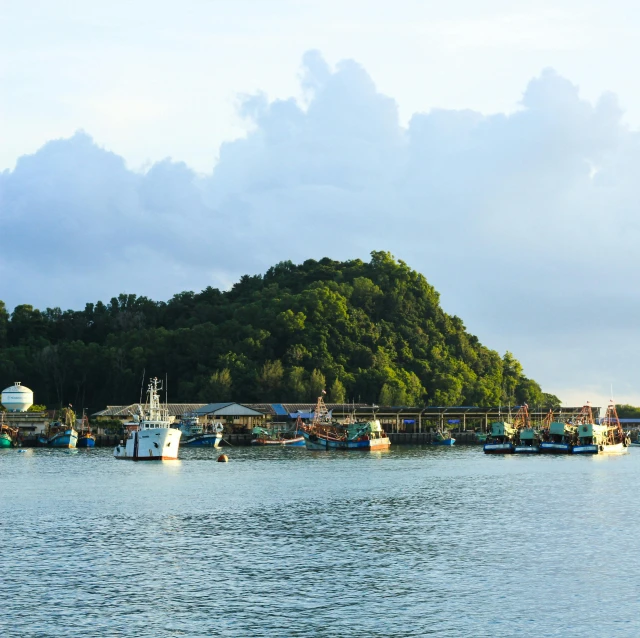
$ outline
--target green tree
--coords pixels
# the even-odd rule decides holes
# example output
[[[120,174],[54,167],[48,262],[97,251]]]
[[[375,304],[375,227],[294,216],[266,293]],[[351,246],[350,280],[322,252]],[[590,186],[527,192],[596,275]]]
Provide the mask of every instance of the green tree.
[[[141,373],[161,377],[169,370],[171,400],[183,402],[237,400],[246,402],[267,400],[300,401],[314,400],[325,385],[323,374],[333,381],[329,395],[334,402],[345,392],[336,383],[337,379],[357,401],[409,405],[436,405],[559,404],[557,397],[546,395],[535,381],[526,377],[519,362],[508,351],[504,356],[483,346],[458,317],[446,314],[439,304],[439,295],[424,276],[387,252],[376,251],[369,261],[358,259],[341,262],[326,258],[299,263],[282,262],[261,275],[244,276],[227,292],[208,287],[201,292],[181,292],[165,303],[130,294],[115,295],[108,303],[90,301],[79,311],[51,308],[41,311],[27,305],[18,306],[9,317],[4,304],[0,304],[0,382],[7,386],[17,379],[27,381],[40,403],[52,406],[69,403],[97,411],[107,404],[126,404],[138,401]]]
[[[258,380],[263,400],[281,400],[281,395],[282,385],[284,374],[284,369],[280,360],[271,361],[267,360],[264,364],[259,375]]]
[[[304,368],[295,366],[290,369],[287,378],[287,392],[292,402],[303,402],[307,399],[308,389],[308,385],[305,378],[306,374]]]
[[[330,402],[339,404],[346,402],[346,392],[345,388],[340,379],[336,377],[331,386],[329,392],[329,396]]]
[[[616,408],[619,418],[640,418],[640,407],[636,407],[628,404],[617,404]]]
[[[558,407],[562,404],[561,400],[556,396],[552,394],[543,392],[541,402],[542,407],[549,409],[554,409]]]
[[[526,403],[531,406],[539,406],[543,405],[543,394],[539,384],[534,381],[523,376],[521,376],[517,383],[515,392],[516,396],[516,403],[521,404]]]
[[[314,369],[310,376],[308,388],[308,392],[309,400],[314,400],[321,395],[326,386],[326,381],[325,377],[320,370]]]
[[[522,366],[515,358],[511,352],[507,351],[504,355],[502,361],[503,395],[503,403],[513,405],[517,404],[516,391],[522,372]]]
[[[216,371],[210,376],[207,389],[209,396],[207,400],[211,402],[224,402],[230,400],[232,385],[233,384],[230,370],[227,368]]]
[[[7,340],[9,321],[10,316],[6,308],[5,302],[0,299],[0,348],[3,348],[7,346]]]
[[[385,383],[381,388],[378,401],[381,406],[390,406],[395,405],[395,391],[389,383]]]
[[[47,409],[46,405],[43,405],[35,404],[30,407],[29,407],[27,411],[30,412],[43,412],[47,410]]]

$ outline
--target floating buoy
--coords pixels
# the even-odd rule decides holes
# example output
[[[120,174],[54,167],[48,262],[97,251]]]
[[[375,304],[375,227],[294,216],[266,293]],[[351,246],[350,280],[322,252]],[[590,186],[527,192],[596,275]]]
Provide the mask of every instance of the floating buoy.
[[[217,462],[220,462],[225,463],[229,460],[227,455],[226,454],[222,454],[217,458]]]

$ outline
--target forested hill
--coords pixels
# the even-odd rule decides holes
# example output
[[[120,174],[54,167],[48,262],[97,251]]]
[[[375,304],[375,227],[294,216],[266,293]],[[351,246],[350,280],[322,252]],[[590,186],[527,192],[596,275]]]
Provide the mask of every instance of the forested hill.
[[[370,261],[309,260],[300,265],[282,261],[262,276],[245,276],[227,293],[210,287],[200,293],[184,292],[163,303],[134,295],[121,295],[107,303],[88,303],[83,311],[51,309],[42,312],[27,305],[17,306],[11,316],[0,301],[0,388],[19,380],[34,390],[36,402],[53,407],[72,403],[75,408],[100,409],[107,404],[127,404],[138,400],[143,370],[148,376],[169,377],[169,402],[260,401],[293,402],[314,400],[325,386],[332,401],[351,400],[396,405],[496,405],[500,403],[558,404],[555,397],[543,394],[537,383],[523,376],[520,364],[509,352],[502,356],[480,344],[476,337],[467,333],[461,319],[446,314],[439,306],[439,295],[423,276],[385,252],[373,252]]]

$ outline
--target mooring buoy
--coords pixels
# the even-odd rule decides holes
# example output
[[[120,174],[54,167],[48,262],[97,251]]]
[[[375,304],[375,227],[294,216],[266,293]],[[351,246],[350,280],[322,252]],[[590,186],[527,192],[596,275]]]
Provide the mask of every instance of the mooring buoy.
[[[229,460],[227,455],[226,454],[222,454],[218,457],[217,462],[221,462],[225,463]]]

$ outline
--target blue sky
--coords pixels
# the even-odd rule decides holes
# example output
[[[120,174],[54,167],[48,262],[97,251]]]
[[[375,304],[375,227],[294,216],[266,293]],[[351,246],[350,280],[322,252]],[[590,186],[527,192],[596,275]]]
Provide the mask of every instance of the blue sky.
[[[11,305],[81,307],[83,303],[129,291],[166,299],[178,290],[227,285],[246,272],[260,272],[279,259],[366,257],[371,250],[387,249],[426,275],[442,294],[442,302],[491,348],[514,351],[529,374],[570,403],[606,401],[612,383],[617,399],[640,402],[637,374],[640,298],[636,291],[640,152],[640,84],[636,78],[640,17],[633,3],[557,2],[520,3],[495,1],[438,3],[401,0],[396,3],[271,0],[82,3],[58,0],[25,3],[0,1],[0,172],[0,274],[5,282],[1,297]]]

